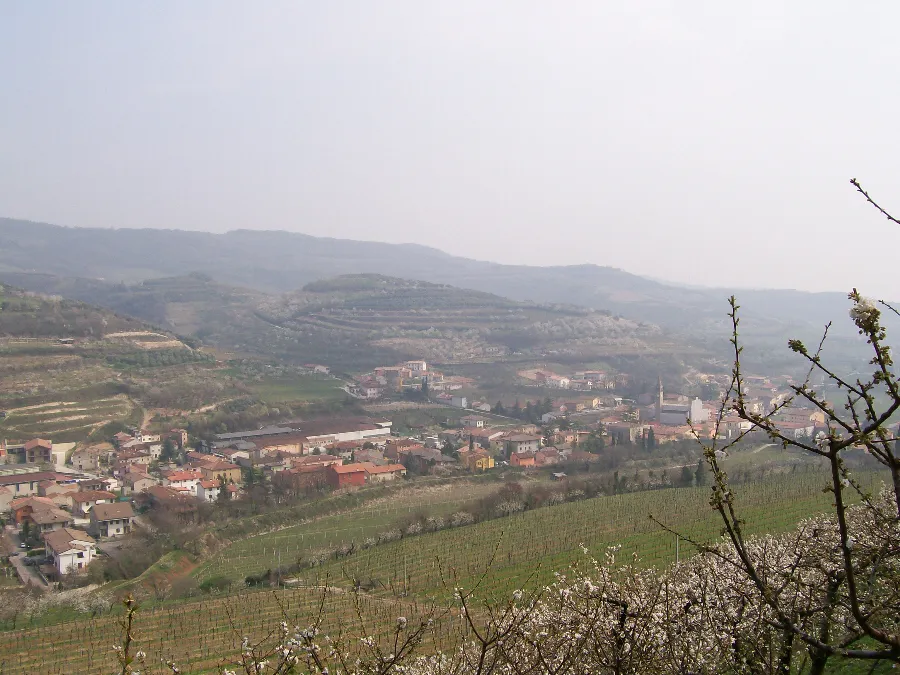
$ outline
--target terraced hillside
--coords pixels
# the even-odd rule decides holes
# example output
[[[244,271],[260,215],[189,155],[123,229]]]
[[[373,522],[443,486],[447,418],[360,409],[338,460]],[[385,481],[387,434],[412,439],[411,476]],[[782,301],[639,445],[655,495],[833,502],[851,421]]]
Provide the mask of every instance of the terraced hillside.
[[[136,319],[77,302],[0,286],[0,412],[0,436],[14,442],[44,435],[58,442],[77,441],[90,437],[110,422],[141,424],[145,407],[161,406],[190,410],[235,394],[218,372],[208,356],[187,346],[183,342]]]
[[[260,311],[273,323],[307,334],[327,333],[346,341],[365,339],[380,347],[387,347],[440,362],[463,362],[501,357],[516,351],[553,349],[565,353],[647,349],[650,342],[661,340],[658,328],[594,311],[568,306],[516,302],[491,294],[442,285],[370,274],[345,276],[307,284],[301,291],[284,295],[266,304]]]
[[[533,355],[551,352],[592,360],[605,355],[684,351],[686,346],[663,338],[657,326],[628,320],[603,312],[570,306],[518,302],[487,293],[373,274],[348,275],[308,284],[299,291],[279,295],[222,285],[199,273],[181,277],[151,280],[132,286],[80,279],[66,279],[45,275],[19,275],[15,278],[35,289],[80,299],[148,320],[183,335],[190,335],[233,352],[299,363],[323,362],[352,371],[409,358],[423,358],[442,363],[467,363],[501,359],[516,353]]]

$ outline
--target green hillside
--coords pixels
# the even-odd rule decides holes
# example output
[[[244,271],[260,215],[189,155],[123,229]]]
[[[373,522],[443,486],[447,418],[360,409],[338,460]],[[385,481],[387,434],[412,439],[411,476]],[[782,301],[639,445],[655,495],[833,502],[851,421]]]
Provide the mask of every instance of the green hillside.
[[[487,571],[481,591],[508,593],[529,584],[550,583],[554,574],[585,558],[580,549],[583,544],[594,557],[602,557],[609,546],[619,546],[620,560],[637,554],[647,566],[666,566],[675,562],[677,555],[692,555],[692,547],[667,533],[649,518],[651,514],[683,534],[704,542],[713,542],[721,535],[721,519],[708,505],[709,487],[664,489],[589,499],[540,508],[470,526],[448,529],[366,549],[349,557],[303,572],[300,577],[310,585],[328,577],[333,583],[350,585],[359,581],[378,594],[392,595],[398,590],[421,598],[446,597],[448,578],[456,585],[472,585]],[[782,532],[793,528],[800,519],[829,509],[832,499],[821,490],[828,477],[819,473],[803,473],[770,478],[764,483],[751,483],[735,486],[740,512],[747,521],[746,531],[751,534]]]

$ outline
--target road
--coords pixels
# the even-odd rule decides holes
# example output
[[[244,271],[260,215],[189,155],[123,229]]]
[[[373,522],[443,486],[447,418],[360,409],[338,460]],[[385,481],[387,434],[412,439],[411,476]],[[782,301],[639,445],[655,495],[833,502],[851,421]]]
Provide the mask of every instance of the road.
[[[26,558],[25,551],[19,547],[20,541],[18,535],[13,527],[6,526],[2,539],[2,545],[6,552],[10,554],[9,560],[16,570],[21,582],[26,586],[30,586],[45,591],[49,590],[49,586],[37,571],[35,567],[23,564]]]

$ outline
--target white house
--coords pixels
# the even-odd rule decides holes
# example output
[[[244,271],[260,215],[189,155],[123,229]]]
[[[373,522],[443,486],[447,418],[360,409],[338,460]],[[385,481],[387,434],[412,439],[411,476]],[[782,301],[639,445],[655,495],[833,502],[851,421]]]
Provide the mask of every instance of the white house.
[[[689,412],[689,419],[692,424],[703,424],[709,421],[709,410],[704,407],[703,403],[699,397],[697,397],[691,402]]]
[[[90,530],[102,537],[108,537],[124,535],[131,531],[134,514],[131,504],[127,502],[115,502],[117,503],[97,504],[90,512],[91,521]]]
[[[372,399],[379,398],[383,392],[383,388],[376,382],[370,382],[360,386],[360,393],[367,399]]]
[[[199,482],[197,493],[198,498],[206,502],[214,502],[218,499],[220,491],[220,481],[212,479],[204,479]]]
[[[460,421],[464,427],[469,428],[484,428],[485,423],[485,419],[482,417],[474,415],[468,415],[461,418]]]
[[[198,495],[198,484],[204,478],[202,472],[195,470],[184,470],[182,471],[175,471],[164,474],[164,485],[187,492],[194,496]]]
[[[456,407],[464,409],[468,408],[468,401],[467,397],[460,395],[453,395],[450,400],[450,406]]]
[[[77,573],[85,569],[96,555],[96,543],[94,539],[84,532],[68,528],[63,528],[46,534],[44,538],[46,546],[52,558],[54,567],[58,575],[70,573]]]
[[[367,482],[383,482],[392,480],[406,475],[407,470],[405,466],[400,464],[376,465],[369,463],[362,463],[365,469]]]

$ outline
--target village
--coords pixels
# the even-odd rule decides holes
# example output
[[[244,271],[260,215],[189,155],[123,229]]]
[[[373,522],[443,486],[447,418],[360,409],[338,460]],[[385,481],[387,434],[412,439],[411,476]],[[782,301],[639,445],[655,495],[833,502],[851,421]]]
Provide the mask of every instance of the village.
[[[413,391],[432,405],[445,407],[449,414],[442,424],[401,436],[389,418],[376,415],[293,421],[195,439],[182,427],[163,430],[127,429],[100,443],[74,445],[37,437],[24,443],[0,443],[0,514],[5,515],[7,539],[21,554],[9,557],[24,583],[49,585],[82,573],[111,543],[129,535],[149,510],[162,510],[188,522],[200,507],[214,508],[232,500],[252,499],[261,486],[281,502],[422,476],[468,475],[494,471],[545,471],[556,481],[603,457],[606,447],[635,446],[647,451],[669,443],[694,440],[716,434],[730,439],[752,431],[750,425],[730,413],[720,416],[721,401],[666,393],[659,379],[655,395],[628,399],[616,393],[627,384],[627,376],[594,371],[575,372],[570,378],[545,370],[528,370],[519,375],[542,389],[559,389],[559,395],[494,406],[463,394],[473,383],[462,377],[446,377],[420,360],[375,369],[347,388],[349,394],[373,401]],[[776,411],[779,428],[798,438],[824,433],[822,412],[810,409],[781,408],[790,391],[766,378],[747,378],[755,394],[747,405],[759,413]],[[327,367],[310,364],[308,369],[327,373]]]

